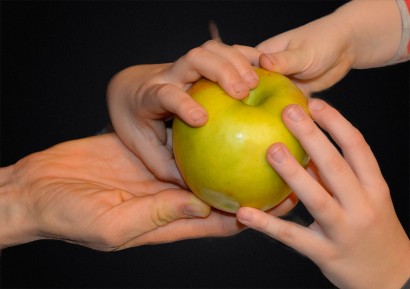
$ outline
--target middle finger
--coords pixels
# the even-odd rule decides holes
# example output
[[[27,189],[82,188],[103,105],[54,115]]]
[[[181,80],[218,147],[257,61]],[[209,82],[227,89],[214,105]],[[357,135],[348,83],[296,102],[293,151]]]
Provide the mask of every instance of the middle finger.
[[[326,186],[338,201],[345,207],[353,206],[361,200],[362,196],[356,192],[361,191],[361,186],[355,174],[347,162],[327,137],[307,114],[297,105],[290,105],[283,111],[283,119],[287,126],[299,141],[318,168],[319,174]]]

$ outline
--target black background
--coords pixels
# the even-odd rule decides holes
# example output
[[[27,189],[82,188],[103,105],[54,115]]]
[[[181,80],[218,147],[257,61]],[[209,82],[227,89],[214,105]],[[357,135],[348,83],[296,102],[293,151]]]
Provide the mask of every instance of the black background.
[[[106,85],[113,74],[130,65],[174,61],[189,50],[209,39],[208,23],[212,18],[219,27],[223,41],[229,44],[255,45],[271,36],[301,25],[331,12],[346,1],[237,1],[199,2],[75,1],[1,1],[1,166],[9,165],[28,154],[48,147],[62,141],[93,135],[108,123],[105,95]],[[303,256],[259,233],[249,230],[230,238],[190,240],[155,246],[143,246],[113,253],[105,253],[57,241],[40,241],[5,249],[1,257],[1,286],[6,287],[34,288],[115,287],[209,287],[333,288],[316,266]],[[335,106],[362,131],[375,153],[390,188],[397,212],[404,227],[409,230],[409,62],[395,66],[351,72],[344,80],[332,88],[318,95]],[[305,218],[304,210],[299,208],[296,213]]]

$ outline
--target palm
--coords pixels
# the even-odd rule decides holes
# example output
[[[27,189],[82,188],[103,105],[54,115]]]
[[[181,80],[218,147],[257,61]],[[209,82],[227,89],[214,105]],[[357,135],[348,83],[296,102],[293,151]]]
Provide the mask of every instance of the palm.
[[[150,208],[159,203],[160,198],[193,198],[192,194],[179,188],[174,184],[158,181],[146,168],[141,161],[126,149],[114,134],[110,134],[91,138],[64,143],[28,157],[17,163],[22,191],[22,196],[30,206],[30,211],[44,237],[61,239],[103,250],[109,250],[147,243],[158,243],[172,241],[177,239],[198,237],[204,235],[219,235],[232,234],[240,229],[234,217],[213,212],[207,219],[182,219],[171,222],[166,214],[162,216],[160,211],[150,212]]]

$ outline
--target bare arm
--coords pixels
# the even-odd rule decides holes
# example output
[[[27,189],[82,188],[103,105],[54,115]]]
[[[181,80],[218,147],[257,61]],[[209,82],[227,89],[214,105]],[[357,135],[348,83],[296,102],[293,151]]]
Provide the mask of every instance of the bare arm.
[[[295,82],[307,93],[324,90],[330,87],[339,81],[353,68],[366,68],[382,66],[409,59],[408,43],[410,35],[410,15],[405,0],[354,0],[342,6],[332,13],[302,26],[275,36],[260,43],[257,48],[264,53],[260,59],[261,66],[269,70],[292,76]]]

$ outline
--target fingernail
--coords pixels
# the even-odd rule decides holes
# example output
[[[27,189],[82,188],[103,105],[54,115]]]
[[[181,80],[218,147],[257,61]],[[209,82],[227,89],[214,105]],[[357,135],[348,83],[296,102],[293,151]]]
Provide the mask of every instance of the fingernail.
[[[195,108],[190,111],[189,114],[192,120],[197,123],[201,123],[206,120],[207,116],[206,112],[205,111],[201,109]]]
[[[185,206],[183,210],[184,214],[188,216],[195,217],[205,217],[209,215],[209,208],[202,205],[194,204],[190,204],[186,206]]]
[[[287,152],[282,144],[278,144],[280,145],[275,145],[274,147],[270,148],[268,152],[268,156],[275,162],[279,164],[284,163],[288,158]]]
[[[255,87],[258,83],[258,77],[255,71],[251,70],[253,71],[249,71],[244,75],[244,79],[247,83],[250,88],[251,88]]]
[[[240,83],[237,83],[233,86],[234,90],[237,94],[241,94],[245,91],[247,91],[250,89],[242,82],[238,82]]]
[[[289,118],[290,119],[295,122],[298,122],[304,119],[306,115],[305,113],[300,106],[296,105],[294,105],[287,111],[287,115]]]
[[[309,103],[309,108],[312,112],[313,109],[313,111],[317,111],[323,108],[324,106],[324,104],[322,100],[316,99],[311,99]]]

